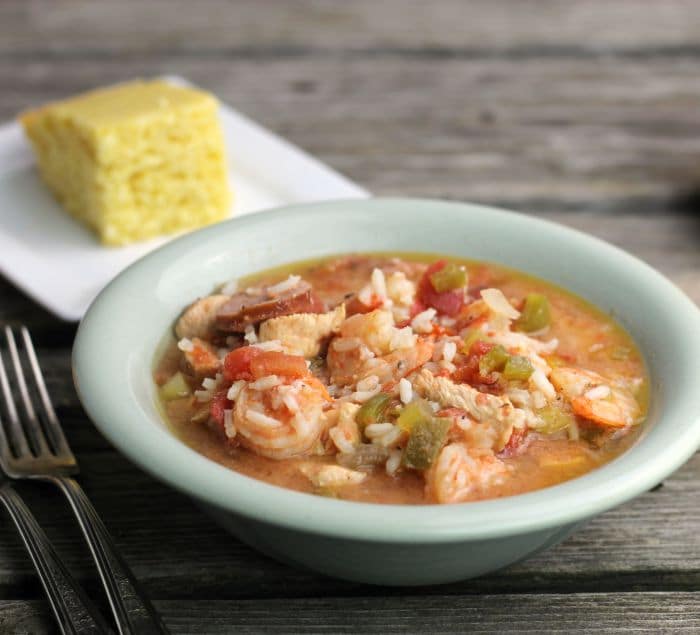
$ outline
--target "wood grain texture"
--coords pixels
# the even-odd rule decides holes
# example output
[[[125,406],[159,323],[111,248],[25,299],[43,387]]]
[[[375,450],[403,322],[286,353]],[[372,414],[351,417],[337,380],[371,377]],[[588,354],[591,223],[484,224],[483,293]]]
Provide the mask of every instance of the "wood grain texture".
[[[700,74],[700,4],[694,0],[579,0],[575,3],[546,0],[333,1],[181,0],[3,0],[0,4],[0,120],[14,117],[20,110],[110,82],[169,73],[186,76],[379,194],[436,197],[501,205],[581,229],[625,248],[660,270],[700,304]],[[656,490],[598,517],[558,546],[527,561],[476,580],[438,587],[406,589],[369,587],[292,569],[254,552],[217,527],[189,500],[155,481],[112,450],[86,419],[72,386],[69,354],[76,327],[56,320],[0,277],[0,323],[27,323],[34,334],[56,408],[81,463],[85,488],[173,632],[577,632],[700,632],[700,453]],[[41,590],[21,543],[6,518],[0,516],[0,632],[52,632],[53,626]],[[46,485],[20,484],[20,488],[70,566],[99,603],[105,604],[84,544],[63,500]]]
[[[531,212],[573,210],[620,212],[696,211],[700,178],[700,79],[695,56],[642,59],[442,59],[401,57],[244,59],[233,55],[220,58],[174,58],[170,56],[87,58],[18,62],[0,57],[0,86],[7,86],[0,107],[0,118],[10,118],[22,109],[106,83],[176,72],[207,88],[379,194],[403,194],[486,202]]]

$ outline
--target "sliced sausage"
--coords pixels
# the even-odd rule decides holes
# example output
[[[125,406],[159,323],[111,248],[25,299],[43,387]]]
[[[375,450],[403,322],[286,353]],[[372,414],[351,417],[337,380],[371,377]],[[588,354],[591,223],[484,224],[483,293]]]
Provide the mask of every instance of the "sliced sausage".
[[[259,294],[253,294],[245,292],[236,293],[224,304],[219,307],[216,316],[216,325],[219,330],[226,332],[243,332],[248,325],[255,324],[268,319],[298,313],[318,313],[324,310],[323,304],[315,294],[310,284],[301,280],[295,287],[272,297],[265,289]]]

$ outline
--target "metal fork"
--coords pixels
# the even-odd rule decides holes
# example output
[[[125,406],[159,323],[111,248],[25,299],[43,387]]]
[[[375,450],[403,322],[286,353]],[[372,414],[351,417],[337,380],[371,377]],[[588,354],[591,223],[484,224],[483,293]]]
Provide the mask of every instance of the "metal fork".
[[[3,432],[11,441],[14,452],[8,447],[0,447],[0,465],[5,473],[12,478],[42,480],[57,485],[67,498],[80,526],[94,559],[120,634],[144,634],[168,632],[150,602],[140,588],[132,572],[122,557],[97,512],[78,483],[72,476],[79,472],[78,464],[66,440],[48,394],[29,331],[23,325],[19,330],[20,347],[12,329],[6,325],[4,333],[14,378],[16,400],[13,396],[9,376],[0,353],[0,384],[10,425],[2,424]]]
[[[9,482],[0,482],[0,500],[6,508],[18,531],[36,569],[61,632],[66,635],[100,635],[113,632],[97,609],[70,573],[56,552],[48,538],[22,499]],[[7,439],[0,427],[0,445],[3,453],[9,448]]]

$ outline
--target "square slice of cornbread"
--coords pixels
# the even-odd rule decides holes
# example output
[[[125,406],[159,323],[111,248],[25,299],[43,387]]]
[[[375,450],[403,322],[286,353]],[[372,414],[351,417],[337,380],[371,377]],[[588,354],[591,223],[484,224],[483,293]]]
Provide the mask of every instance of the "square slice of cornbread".
[[[104,244],[118,245],[205,225],[222,219],[228,215],[230,202],[224,143],[218,115],[218,101],[208,93],[159,81],[137,81],[93,91],[25,113],[20,118],[35,151],[41,176],[58,200],[70,214],[93,229]]]

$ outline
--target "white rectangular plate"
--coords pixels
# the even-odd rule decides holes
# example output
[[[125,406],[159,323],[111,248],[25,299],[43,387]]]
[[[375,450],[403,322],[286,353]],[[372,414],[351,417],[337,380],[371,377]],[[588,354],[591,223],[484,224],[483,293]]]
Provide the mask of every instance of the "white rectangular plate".
[[[61,209],[38,177],[31,150],[18,123],[13,122],[0,126],[0,272],[39,303],[64,320],[79,320],[100,290],[126,266],[173,237],[161,238],[120,248],[102,246],[91,232],[76,222]],[[316,159],[255,123],[226,105],[221,105],[221,115],[224,137],[230,160],[229,171],[235,200],[230,214],[236,216],[283,205],[317,200],[368,197],[366,191]],[[187,84],[182,78],[168,77],[174,83]]]

